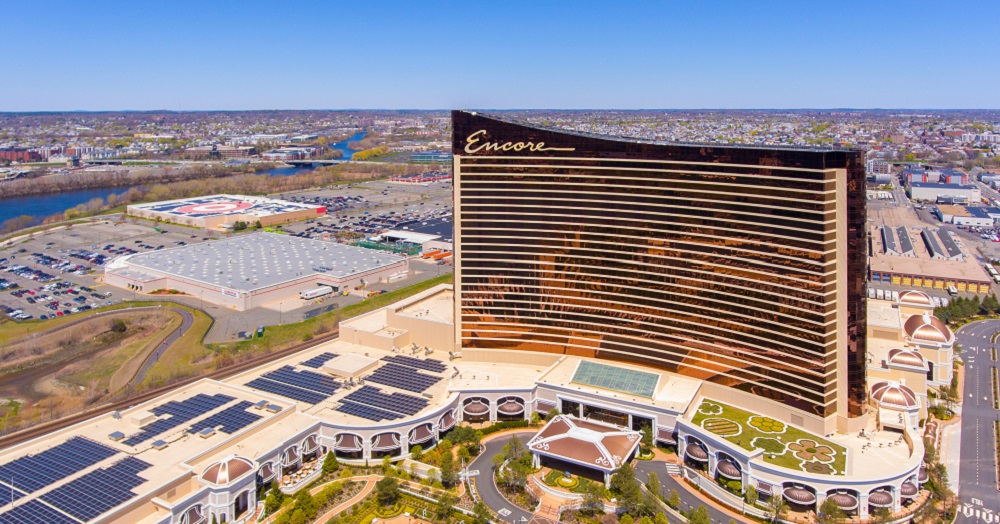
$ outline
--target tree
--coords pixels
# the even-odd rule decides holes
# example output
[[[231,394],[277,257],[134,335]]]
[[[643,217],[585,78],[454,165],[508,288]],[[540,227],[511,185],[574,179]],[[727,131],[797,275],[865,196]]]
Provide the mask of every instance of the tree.
[[[688,517],[688,522],[691,524],[710,524],[712,523],[710,515],[707,508],[703,505],[699,505],[696,509],[691,512]]]
[[[295,494],[294,505],[297,511],[301,511],[308,520],[316,516],[318,508],[313,498],[308,489],[301,489]]]
[[[333,473],[339,469],[339,462],[336,457],[333,451],[327,453],[322,466],[322,470],[325,475],[328,475]]]
[[[420,461],[423,457],[423,449],[421,445],[416,445],[410,448],[410,458],[415,461]]]
[[[435,511],[435,517],[440,520],[445,520],[451,515],[452,507],[459,501],[453,494],[445,492],[439,499]]]
[[[651,452],[653,445],[653,438],[651,426],[647,425],[643,425],[640,430],[642,435],[640,443],[640,453],[643,455],[647,455]]]
[[[657,512],[654,518],[654,524],[668,524],[669,522],[664,512],[660,511],[661,512]]]
[[[386,477],[376,482],[376,498],[379,504],[384,507],[393,506],[399,498],[399,485],[397,480],[392,477]]]
[[[394,476],[395,472],[391,462],[391,457],[387,454],[382,460],[381,466],[383,471],[383,474],[387,476]]]
[[[488,524],[491,520],[493,516],[488,506],[480,500],[473,506],[474,520],[474,524]]]
[[[892,516],[890,511],[888,508],[880,507],[871,512],[869,516],[869,524],[886,524],[892,521]]]
[[[593,514],[603,513],[604,509],[604,494],[605,490],[603,485],[598,482],[591,482],[585,486],[585,489],[582,504],[586,512]]]
[[[770,508],[768,514],[769,519],[773,522],[777,522],[785,517],[789,509],[783,498],[780,494],[776,493],[770,497],[769,502]]]
[[[756,505],[758,498],[758,493],[756,489],[753,485],[748,485],[744,493],[744,496],[746,503],[752,506]]]
[[[658,478],[658,475],[654,472],[650,472],[648,480],[646,485],[648,490],[654,494],[659,497],[661,489],[661,484]]]
[[[269,516],[280,508],[285,496],[280,490],[276,481],[272,486],[272,488],[269,492],[264,501],[265,511]]]
[[[551,408],[547,413],[545,417],[547,421],[551,420],[556,416],[560,414],[559,410],[556,408]]]
[[[667,505],[676,510],[679,508],[681,501],[678,491],[675,489],[671,490],[670,494],[667,500]]]
[[[127,330],[127,326],[123,319],[116,318],[111,321],[110,330],[115,333],[125,333]]]
[[[845,514],[836,501],[828,497],[820,506],[816,516],[817,524],[834,524],[844,518]]]
[[[631,464],[626,463],[619,468],[612,476],[610,480],[610,491],[615,494],[618,502],[618,506],[626,513],[633,513],[642,508],[643,504],[643,498],[640,484],[635,477],[634,469]]]
[[[619,519],[619,524],[634,524],[634,520],[632,516],[631,515],[626,513]]]
[[[457,480],[454,458],[449,447],[441,450],[440,468],[441,482],[445,485],[451,487]]]
[[[639,524],[654,524],[652,519],[648,516],[644,516],[639,520]]]

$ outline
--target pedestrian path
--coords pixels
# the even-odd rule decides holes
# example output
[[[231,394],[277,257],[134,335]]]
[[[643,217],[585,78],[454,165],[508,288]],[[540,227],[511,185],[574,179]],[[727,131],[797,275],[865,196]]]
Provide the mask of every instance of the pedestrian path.
[[[667,462],[665,464],[665,468],[668,474],[672,476],[680,476],[682,472],[680,467],[678,464]]]

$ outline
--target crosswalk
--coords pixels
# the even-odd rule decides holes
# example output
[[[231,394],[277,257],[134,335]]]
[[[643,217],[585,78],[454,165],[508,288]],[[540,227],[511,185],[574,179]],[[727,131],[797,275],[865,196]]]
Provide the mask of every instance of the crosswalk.
[[[667,473],[672,476],[677,476],[681,475],[681,469],[679,465],[673,463],[667,462],[665,465]]]

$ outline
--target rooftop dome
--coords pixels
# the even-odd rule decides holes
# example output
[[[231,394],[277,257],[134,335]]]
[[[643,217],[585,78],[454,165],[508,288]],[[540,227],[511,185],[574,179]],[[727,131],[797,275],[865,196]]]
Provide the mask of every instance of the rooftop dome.
[[[234,455],[230,455],[222,460],[211,465],[202,473],[201,478],[210,483],[222,485],[223,484],[228,484],[247,473],[254,470],[254,465],[250,460]]]
[[[904,385],[892,382],[883,381],[873,385],[871,389],[871,397],[882,405],[892,407],[906,409],[917,408],[919,405],[916,394],[909,388]]]
[[[908,337],[915,340],[942,343],[949,343],[953,341],[953,336],[951,331],[939,318],[926,314],[921,315],[914,315],[907,319],[903,327],[904,331]]]
[[[933,302],[930,296],[920,291],[912,290],[901,292],[898,297],[898,303],[902,305],[920,306],[927,307],[933,307]]]
[[[928,370],[924,357],[915,351],[900,349],[893,349],[888,352],[888,357],[887,362],[891,365],[919,368],[924,371]]]

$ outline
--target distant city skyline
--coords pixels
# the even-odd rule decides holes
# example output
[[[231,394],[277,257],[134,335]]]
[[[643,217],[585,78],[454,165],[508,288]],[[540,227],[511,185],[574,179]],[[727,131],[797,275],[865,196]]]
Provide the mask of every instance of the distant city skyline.
[[[0,83],[0,111],[355,109],[439,109],[462,108],[525,109],[777,109],[847,108],[924,109],[990,109],[1000,107],[996,93],[1000,73],[990,60],[1000,49],[992,22],[1000,18],[1000,2],[973,1],[944,6],[935,2],[828,3],[774,2],[755,4],[738,2],[690,3],[514,2],[495,5],[397,2],[329,4],[296,0],[279,4],[260,1],[85,4],[48,0],[4,3],[0,48],[5,50],[4,81]]]

